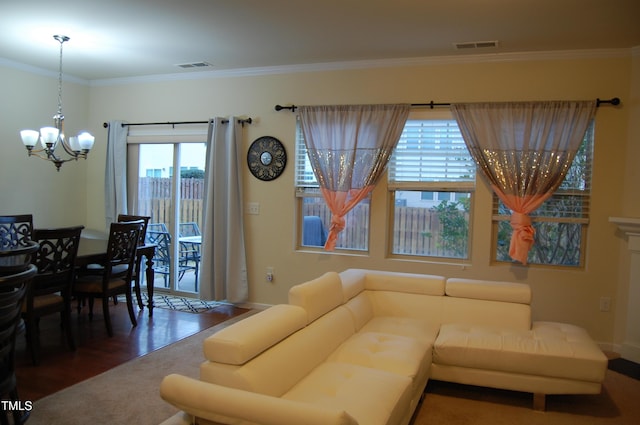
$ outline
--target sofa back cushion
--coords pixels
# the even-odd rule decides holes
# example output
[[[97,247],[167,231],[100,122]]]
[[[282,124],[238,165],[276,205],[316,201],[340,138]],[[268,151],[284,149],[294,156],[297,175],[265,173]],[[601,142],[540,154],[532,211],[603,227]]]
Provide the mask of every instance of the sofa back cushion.
[[[408,317],[428,320],[436,324],[440,324],[441,309],[445,291],[445,278],[440,276],[359,269],[349,269],[340,273],[346,307],[352,312],[358,331],[374,316]]]
[[[530,304],[531,300],[531,291],[529,285],[521,283],[498,281],[490,281],[473,279],[453,278],[449,278],[446,282],[446,295],[462,298],[464,298],[499,301],[526,304]]]
[[[328,272],[319,277],[304,283],[296,285],[290,288],[288,296],[289,300],[289,304],[301,307],[307,312],[307,323],[310,323],[343,303],[344,298],[341,281],[339,274],[335,272]]]
[[[241,365],[302,328],[306,325],[306,311],[300,307],[282,304],[275,305],[231,325],[217,332],[204,340],[203,347],[205,358],[211,361],[234,365]]]
[[[437,296],[411,293],[388,291],[366,291],[370,298],[375,317],[407,317],[417,319],[426,320],[436,325],[440,324],[442,315],[444,296]]]
[[[413,294],[431,295],[440,296],[445,295],[445,278],[441,276],[421,274],[417,274],[394,272],[387,272],[368,270],[366,274],[365,283],[365,289],[376,291],[389,291]]]
[[[278,397],[289,391],[292,387],[328,358],[331,353],[341,344],[355,333],[354,325],[350,312],[343,306],[339,306],[250,360],[242,365],[233,365],[210,362],[203,363],[200,368],[200,379],[204,381],[231,387]]]
[[[449,278],[446,283],[446,293],[442,313],[442,323],[461,323],[488,326],[498,326],[509,329],[520,330],[531,329],[531,310],[530,306],[531,296],[530,288],[527,284],[508,282],[476,280],[471,279]]]
[[[361,269],[348,269],[339,273],[343,291],[343,302],[346,303],[351,299],[357,296],[364,291],[367,270]]]
[[[370,298],[370,295],[367,290],[366,292],[362,292],[348,301],[345,305],[352,315],[356,331],[358,331],[374,317],[373,305]]]

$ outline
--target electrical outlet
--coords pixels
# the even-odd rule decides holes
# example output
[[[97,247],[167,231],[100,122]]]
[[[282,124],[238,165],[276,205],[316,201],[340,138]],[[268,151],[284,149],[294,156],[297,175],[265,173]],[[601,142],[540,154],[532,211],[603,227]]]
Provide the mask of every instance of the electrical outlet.
[[[267,267],[266,272],[266,281],[271,283],[274,279],[274,268],[272,267]]]
[[[600,311],[605,312],[606,312],[610,311],[611,307],[611,298],[609,297],[601,297],[600,300]]]
[[[247,213],[253,215],[259,215],[260,211],[260,204],[255,202],[250,202],[249,204],[248,202],[246,209],[247,209]]]

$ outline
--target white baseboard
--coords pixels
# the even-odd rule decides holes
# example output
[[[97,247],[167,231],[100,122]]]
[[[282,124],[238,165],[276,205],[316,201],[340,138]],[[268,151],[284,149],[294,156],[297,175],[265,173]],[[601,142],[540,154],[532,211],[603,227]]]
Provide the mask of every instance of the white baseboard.
[[[640,363],[640,346],[634,344],[626,343],[626,342],[621,345],[619,353],[620,353],[622,358],[632,361],[636,363]]]

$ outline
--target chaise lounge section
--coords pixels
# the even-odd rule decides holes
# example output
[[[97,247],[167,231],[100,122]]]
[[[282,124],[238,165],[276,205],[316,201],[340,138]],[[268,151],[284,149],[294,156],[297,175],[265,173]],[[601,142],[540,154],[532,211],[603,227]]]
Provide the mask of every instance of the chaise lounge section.
[[[432,379],[534,393],[534,408],[544,409],[545,394],[599,394],[607,366],[607,359],[585,330],[573,325],[549,322],[531,322],[531,290],[527,284],[451,278],[439,276],[356,269],[350,269],[341,273],[329,272],[313,280],[291,287],[288,304],[276,305],[226,328],[207,338],[204,343],[205,360],[200,367],[200,380],[173,374],[163,380],[160,391],[163,398],[183,411],[165,423],[297,425],[301,423],[324,425],[331,424],[392,425],[409,423],[423,395],[428,379]]]

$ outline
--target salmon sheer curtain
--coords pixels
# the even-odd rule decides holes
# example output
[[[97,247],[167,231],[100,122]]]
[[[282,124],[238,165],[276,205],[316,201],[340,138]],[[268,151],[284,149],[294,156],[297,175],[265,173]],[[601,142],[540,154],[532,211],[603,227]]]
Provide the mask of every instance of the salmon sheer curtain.
[[[299,106],[300,120],[310,162],[326,203],[332,213],[331,223],[324,249],[328,251],[334,251],[338,235],[345,227],[345,215],[371,192],[384,171],[402,132],[410,110],[410,104],[396,104],[392,105],[348,105],[326,106]]]
[[[513,230],[509,253],[512,259],[526,265],[528,254],[534,242],[535,234],[529,214],[535,210],[557,190],[570,168],[576,153],[595,114],[596,101],[548,101],[544,102],[519,102],[452,104],[451,110],[457,122],[470,153],[484,176],[500,199],[512,212],[510,223]]]

